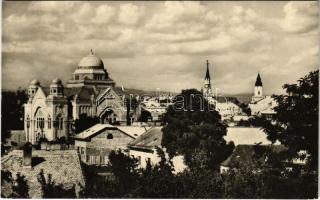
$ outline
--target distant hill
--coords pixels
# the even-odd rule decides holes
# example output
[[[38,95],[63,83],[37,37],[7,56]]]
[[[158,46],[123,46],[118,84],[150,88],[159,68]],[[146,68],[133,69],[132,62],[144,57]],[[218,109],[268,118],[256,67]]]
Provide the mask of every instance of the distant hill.
[[[250,93],[246,94],[241,94],[231,95],[227,95],[225,96],[231,97],[235,97],[240,103],[244,103],[246,104],[250,102],[252,98],[252,94],[248,94]]]
[[[159,91],[152,91],[137,89],[128,88],[124,88],[124,90],[126,94],[130,94],[142,96],[142,95],[151,96],[158,96]],[[160,94],[169,94],[169,93],[174,96],[174,95],[178,94],[177,93],[165,91],[160,91]],[[115,87],[117,91],[118,90],[120,90],[123,88],[119,87]]]

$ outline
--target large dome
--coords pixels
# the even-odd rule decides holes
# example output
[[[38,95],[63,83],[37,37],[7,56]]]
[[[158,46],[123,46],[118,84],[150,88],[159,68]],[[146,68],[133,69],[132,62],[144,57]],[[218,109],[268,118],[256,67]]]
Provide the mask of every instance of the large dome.
[[[81,59],[81,60],[78,65],[79,68],[91,68],[100,69],[104,69],[104,65],[102,60],[94,55],[92,51],[93,50],[91,50],[89,55]]]

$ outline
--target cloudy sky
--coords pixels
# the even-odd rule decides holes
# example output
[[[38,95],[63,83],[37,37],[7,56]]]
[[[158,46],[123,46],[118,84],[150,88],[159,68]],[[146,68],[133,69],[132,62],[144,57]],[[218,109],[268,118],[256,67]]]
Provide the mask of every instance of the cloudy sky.
[[[283,83],[291,83],[318,67],[319,58],[318,23],[318,2],[171,2],[43,2],[4,2],[2,12],[2,88],[7,89],[15,89],[19,87],[27,87],[32,79],[37,78],[44,85],[49,84],[53,78],[60,77],[64,83],[70,78],[80,59],[88,54],[91,48],[103,60],[107,70],[118,86],[150,90],[161,88],[161,90],[178,91],[185,88],[202,88],[206,58],[211,62],[210,70],[213,85],[225,93],[234,94],[252,92],[257,73],[260,72],[266,93],[281,93]]]

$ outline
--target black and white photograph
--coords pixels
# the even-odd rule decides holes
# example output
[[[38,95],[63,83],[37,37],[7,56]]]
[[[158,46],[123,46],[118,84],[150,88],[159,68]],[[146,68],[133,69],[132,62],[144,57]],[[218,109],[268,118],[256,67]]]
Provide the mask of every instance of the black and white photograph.
[[[320,63],[319,46],[319,1],[313,1],[10,1],[3,0],[1,7],[1,198],[12,199],[61,199],[250,199],[319,199],[319,67]]]

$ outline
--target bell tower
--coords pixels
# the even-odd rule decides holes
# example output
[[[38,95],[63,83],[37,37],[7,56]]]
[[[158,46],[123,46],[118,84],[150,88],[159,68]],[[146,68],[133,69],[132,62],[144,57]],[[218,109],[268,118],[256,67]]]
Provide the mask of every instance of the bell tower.
[[[254,95],[252,99],[252,101],[258,101],[264,98],[263,93],[263,85],[261,79],[260,74],[258,73],[255,84],[254,91]]]
[[[206,68],[206,73],[205,77],[204,82],[203,94],[206,96],[210,95],[212,91],[211,90],[211,79],[209,69],[209,62],[207,59],[206,63],[207,69]]]

